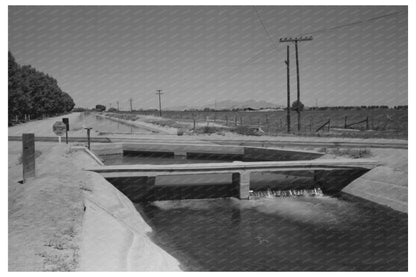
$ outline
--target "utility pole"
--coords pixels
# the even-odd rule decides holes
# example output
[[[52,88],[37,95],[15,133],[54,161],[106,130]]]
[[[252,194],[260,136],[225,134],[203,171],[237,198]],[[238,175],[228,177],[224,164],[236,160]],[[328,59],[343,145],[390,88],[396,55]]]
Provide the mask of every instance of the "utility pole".
[[[281,38],[280,41],[281,43],[294,42],[295,46],[296,61],[297,81],[297,100],[298,106],[297,110],[298,120],[298,131],[300,131],[301,127],[301,112],[299,107],[300,103],[300,83],[299,64],[298,46],[298,42],[304,41],[308,41],[313,40],[313,36],[305,37],[299,36],[301,37],[291,38]]]
[[[287,45],[287,58],[285,62],[287,69],[287,132],[290,133],[290,64],[289,45]]]
[[[159,116],[162,117],[162,113],[161,102],[161,94],[164,94],[160,91],[163,91],[159,89],[156,94],[158,95],[159,101]]]
[[[132,98],[129,99],[130,105],[130,110],[132,113],[133,108],[132,107]]]

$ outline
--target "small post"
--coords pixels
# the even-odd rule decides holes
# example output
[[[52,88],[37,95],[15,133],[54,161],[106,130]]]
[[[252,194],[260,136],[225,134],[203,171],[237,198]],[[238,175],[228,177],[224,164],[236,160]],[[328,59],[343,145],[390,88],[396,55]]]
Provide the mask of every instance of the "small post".
[[[194,133],[196,129],[196,121],[194,116],[193,118],[193,129]]]
[[[367,115],[366,122],[366,130],[369,130],[369,118]]]
[[[66,144],[68,144],[68,139],[69,123],[69,119],[67,118],[63,118],[62,120],[64,124],[65,122],[66,128]]]
[[[346,130],[347,126],[347,116],[345,116],[344,119],[344,127]]]
[[[22,135],[22,153],[23,175],[23,181],[24,183],[26,179],[31,177],[35,177],[35,137],[33,133],[25,133],[23,134]]]
[[[88,142],[87,147],[90,151],[90,130],[93,128],[90,127],[86,127],[88,128],[83,128],[87,130],[87,144]]]

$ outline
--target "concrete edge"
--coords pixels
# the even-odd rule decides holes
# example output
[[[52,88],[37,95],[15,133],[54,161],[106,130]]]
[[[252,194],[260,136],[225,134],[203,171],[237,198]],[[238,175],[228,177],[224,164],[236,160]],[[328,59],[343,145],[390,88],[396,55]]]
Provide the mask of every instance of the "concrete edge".
[[[80,254],[80,271],[181,271],[179,262],[173,257],[153,242],[147,234],[153,229],[146,223],[129,199],[108,182],[101,175],[94,173],[89,173],[89,182],[93,187],[93,191],[84,191],[84,198],[86,210],[83,221],[82,240]]]
[[[84,151],[99,164],[99,165],[104,166],[104,164],[101,160],[100,158],[99,158],[91,151],[86,147],[82,146],[71,146],[70,150],[81,151],[79,150]]]

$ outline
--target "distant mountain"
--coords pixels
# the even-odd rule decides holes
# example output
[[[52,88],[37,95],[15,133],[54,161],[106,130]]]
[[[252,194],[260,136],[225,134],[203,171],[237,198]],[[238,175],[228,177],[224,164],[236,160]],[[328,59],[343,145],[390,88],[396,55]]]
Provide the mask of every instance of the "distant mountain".
[[[266,101],[260,100],[259,101],[253,100],[240,101],[228,100],[223,100],[225,101],[220,101],[212,103],[199,106],[185,106],[187,105],[181,106],[169,107],[166,109],[173,110],[178,110],[193,109],[191,108],[198,109],[210,108],[213,109],[224,109],[247,108],[251,108],[255,109],[266,108],[274,107],[273,108],[279,107],[278,105]]]

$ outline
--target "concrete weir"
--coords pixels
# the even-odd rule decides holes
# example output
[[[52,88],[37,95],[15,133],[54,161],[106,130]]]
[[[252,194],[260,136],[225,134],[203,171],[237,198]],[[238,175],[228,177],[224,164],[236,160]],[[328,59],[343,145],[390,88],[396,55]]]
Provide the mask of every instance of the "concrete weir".
[[[235,196],[241,199],[249,199],[251,173],[268,172],[282,173],[295,172],[305,172],[314,174],[314,183],[320,186],[324,192],[332,193],[339,191],[352,181],[376,166],[375,161],[358,159],[344,160],[323,160],[319,159],[323,154],[318,152],[270,148],[234,146],[229,146],[210,144],[194,144],[186,145],[182,144],[150,143],[139,144],[129,143],[95,145],[91,150],[98,155],[105,155],[122,154],[126,152],[149,153],[170,153],[176,156],[185,157],[195,155],[208,155],[212,157],[222,157],[227,156],[244,161],[212,163],[202,163],[153,165],[147,164],[125,165],[113,165],[99,166],[86,168],[86,170],[96,172],[110,180],[130,179],[135,182],[125,182],[121,185],[122,191],[132,199],[138,201],[143,198],[146,193],[154,188],[157,178],[165,176],[187,176],[191,175],[208,176],[212,174],[227,174],[231,175],[230,189],[235,192]],[[202,184],[194,184],[195,187]]]

